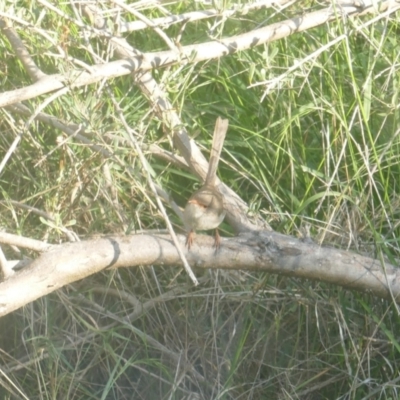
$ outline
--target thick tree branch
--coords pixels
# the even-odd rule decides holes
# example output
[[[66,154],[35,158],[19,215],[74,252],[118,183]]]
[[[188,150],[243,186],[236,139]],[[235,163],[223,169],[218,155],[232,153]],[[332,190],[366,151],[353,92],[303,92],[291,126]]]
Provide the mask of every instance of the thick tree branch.
[[[199,235],[193,248],[184,255],[192,265],[199,268],[228,269],[242,269],[256,271],[262,271],[327,282],[357,290],[370,292],[377,297],[400,300],[400,270],[394,266],[389,264],[382,266],[380,262],[351,252],[328,248],[277,233],[264,231],[248,234],[233,238],[223,239],[220,250],[216,253],[213,247],[213,238]],[[147,265],[174,266],[183,264],[169,235],[132,235],[130,236],[111,236],[98,239],[52,246],[35,260],[29,267],[15,274],[5,281],[0,283],[0,317],[21,307],[70,283],[84,278],[107,268],[133,267]],[[178,236],[184,248],[185,236]]]

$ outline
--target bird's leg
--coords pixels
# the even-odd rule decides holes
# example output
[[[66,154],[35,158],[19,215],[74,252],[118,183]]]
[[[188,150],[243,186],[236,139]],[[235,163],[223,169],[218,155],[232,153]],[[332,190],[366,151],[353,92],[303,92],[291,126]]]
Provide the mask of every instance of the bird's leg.
[[[188,234],[186,240],[186,245],[188,248],[189,251],[193,243],[194,239],[194,233],[192,229]]]
[[[221,239],[218,228],[216,229],[215,230],[215,235],[214,248],[217,250],[215,251],[219,250],[221,243]]]

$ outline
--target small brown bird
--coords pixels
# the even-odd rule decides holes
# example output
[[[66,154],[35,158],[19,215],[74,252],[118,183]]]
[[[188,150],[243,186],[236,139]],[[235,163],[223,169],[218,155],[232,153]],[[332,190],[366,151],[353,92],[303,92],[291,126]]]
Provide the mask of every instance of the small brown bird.
[[[223,206],[223,197],[215,186],[216,182],[216,174],[220,156],[228,127],[228,121],[218,117],[215,127],[209,163],[209,167],[204,185],[191,196],[186,205],[184,210],[183,217],[185,227],[189,232],[187,236],[186,244],[189,250],[193,243],[195,230],[207,230],[216,228],[215,235],[215,243],[214,245],[217,249],[220,245],[220,236],[217,228],[222,222],[226,213]]]

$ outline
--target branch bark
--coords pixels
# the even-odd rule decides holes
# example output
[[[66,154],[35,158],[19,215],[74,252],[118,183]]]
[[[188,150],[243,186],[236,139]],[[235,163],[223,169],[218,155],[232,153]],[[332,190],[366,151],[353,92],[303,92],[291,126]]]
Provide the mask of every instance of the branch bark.
[[[382,266],[379,261],[347,251],[324,247],[295,238],[268,231],[258,231],[227,239],[223,237],[220,250],[216,253],[213,247],[214,239],[208,236],[199,235],[191,251],[186,251],[185,255],[191,265],[201,268],[226,269],[242,269],[256,271],[261,271],[326,282],[361,291],[367,291],[380,298],[400,300],[400,270],[389,264]],[[149,235],[113,236],[80,242],[53,245],[26,268],[0,283],[0,316],[3,316],[23,306],[68,284],[108,268],[147,266],[173,266],[183,264],[169,235]],[[185,236],[180,235],[179,239],[184,247]]]

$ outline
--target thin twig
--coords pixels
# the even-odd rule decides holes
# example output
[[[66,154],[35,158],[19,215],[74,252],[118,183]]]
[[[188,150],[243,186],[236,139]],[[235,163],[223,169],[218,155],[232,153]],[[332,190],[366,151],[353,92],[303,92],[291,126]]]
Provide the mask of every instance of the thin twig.
[[[69,91],[69,87],[64,87],[66,88],[61,89],[49,97],[39,105],[25,124],[23,129],[14,140],[6,154],[0,164],[0,175],[9,159],[17,147],[18,144],[22,138],[24,132],[28,130],[28,128],[35,118],[41,111],[43,109],[54,100],[59,97],[63,95]]]
[[[175,245],[178,253],[181,259],[185,269],[196,287],[199,284],[197,279],[192,270],[181,248],[181,246],[170,221],[165,209],[159,197],[153,181],[152,181],[150,172],[146,166],[147,162],[141,149],[136,139],[132,129],[128,125],[118,104],[115,100],[110,93],[110,96],[122,123],[124,126],[137,152],[141,161],[144,170],[145,170],[148,183],[151,190],[155,196],[157,203],[159,209],[162,214],[168,230]]]
[[[175,52],[179,53],[179,49],[177,47],[167,35],[157,26],[149,19],[139,12],[132,7],[128,6],[124,3],[123,3],[118,0],[113,0],[113,3],[117,5],[126,11],[132,14],[144,23],[149,27],[153,29],[165,42],[170,49]]]
[[[0,243],[8,244],[9,245],[13,245],[24,248],[39,252],[44,252],[50,250],[54,245],[50,244],[40,241],[16,235],[3,232],[0,232]]]
[[[276,7],[282,6],[291,0],[283,0],[277,1],[268,0],[264,1],[256,1],[250,4],[240,6],[225,10],[221,10],[211,9],[189,12],[178,15],[174,15],[152,19],[151,22],[153,27],[163,27],[165,28],[178,23],[186,23],[193,22],[209,18],[218,17],[229,18],[236,14],[243,15],[252,10],[263,8]],[[119,32],[121,33],[134,31],[144,29],[148,27],[147,23],[143,21],[132,21],[123,23],[120,26]]]
[[[47,76],[36,64],[22,41],[17,33],[13,28],[11,24],[8,20],[4,18],[0,18],[0,27],[5,35],[9,41],[17,56],[24,66],[28,74],[29,74],[33,81],[38,81],[46,76]]]

